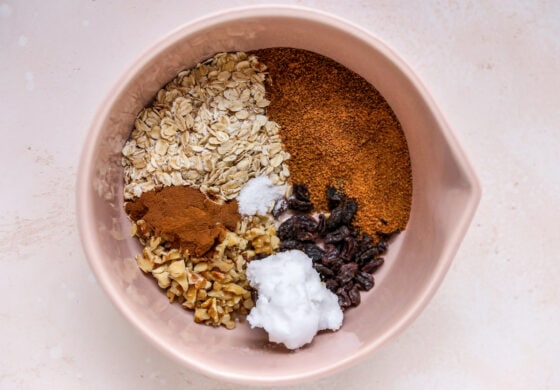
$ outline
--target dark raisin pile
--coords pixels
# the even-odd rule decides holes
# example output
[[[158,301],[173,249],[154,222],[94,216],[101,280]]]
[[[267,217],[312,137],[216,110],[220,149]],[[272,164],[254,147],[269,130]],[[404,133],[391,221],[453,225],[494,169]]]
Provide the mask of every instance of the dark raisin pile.
[[[345,193],[333,187],[327,187],[326,192],[327,203],[330,211],[329,218],[321,213],[316,220],[308,214],[313,208],[307,186],[301,184],[293,185],[293,193],[290,198],[278,200],[273,209],[274,217],[278,216],[288,209],[298,213],[285,221],[278,227],[277,236],[281,239],[280,251],[296,249],[303,251],[312,259],[314,268],[318,271],[327,288],[338,296],[339,305],[344,309],[359,305],[360,301],[360,291],[369,291],[374,285],[374,278],[372,274],[383,264],[384,260],[381,256],[387,249],[387,240],[382,240],[376,244],[370,235],[360,231],[353,224],[353,220],[358,209],[357,200],[347,197]],[[318,243],[323,243],[324,249],[319,248]]]

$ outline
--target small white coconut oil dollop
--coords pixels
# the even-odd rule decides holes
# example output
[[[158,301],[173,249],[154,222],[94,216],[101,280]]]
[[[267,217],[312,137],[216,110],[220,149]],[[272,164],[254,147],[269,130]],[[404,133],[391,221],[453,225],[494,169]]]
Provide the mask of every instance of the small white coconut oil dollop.
[[[265,215],[272,206],[276,200],[281,199],[286,190],[286,185],[274,185],[272,181],[266,176],[260,176],[251,179],[243,186],[237,198],[239,210],[240,213],[244,215]]]
[[[338,298],[321,283],[319,275],[312,265],[312,261],[304,252],[297,250],[292,250],[272,255],[260,260],[252,260],[247,267],[247,276],[251,284],[258,292],[258,299],[255,306],[251,311],[247,318],[251,326],[264,328],[268,333],[270,342],[283,343],[288,349],[297,349],[312,341],[318,331],[326,329],[337,330],[342,325],[343,315],[338,303]]]

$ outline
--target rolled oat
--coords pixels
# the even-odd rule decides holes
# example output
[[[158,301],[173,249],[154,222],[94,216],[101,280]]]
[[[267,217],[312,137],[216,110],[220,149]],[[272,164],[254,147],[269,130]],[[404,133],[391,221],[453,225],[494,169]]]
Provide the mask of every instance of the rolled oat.
[[[261,175],[267,175],[277,184],[284,184],[290,173],[285,161],[291,156],[282,150],[278,124],[271,122],[265,114],[265,108],[270,103],[265,97],[264,79],[266,67],[254,57],[238,51],[237,53],[221,53],[189,70],[183,71],[158,93],[153,104],[141,111],[137,118],[129,139],[122,150],[125,181],[124,194],[126,201],[138,197],[144,192],[171,185],[185,185],[198,188],[212,198],[228,200],[236,197],[240,189],[250,178]]]

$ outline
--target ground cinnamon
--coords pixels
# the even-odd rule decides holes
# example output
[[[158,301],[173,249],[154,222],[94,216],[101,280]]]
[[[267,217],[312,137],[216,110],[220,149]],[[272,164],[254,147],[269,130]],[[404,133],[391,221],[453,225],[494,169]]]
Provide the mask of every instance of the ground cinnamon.
[[[170,186],[157,191],[145,192],[138,198],[126,204],[125,208],[130,217],[135,221],[142,219],[146,222],[146,235],[160,237],[169,242],[174,246],[189,250],[190,254],[196,256],[202,256],[221,240],[226,230],[234,231],[237,223],[241,218],[238,212],[238,206],[236,200],[220,205],[208,199],[205,195],[195,188],[183,186]]]
[[[364,79],[335,61],[308,51],[286,48],[271,48],[254,51],[260,61],[268,65],[270,85],[267,89],[267,97],[271,102],[267,110],[267,115],[282,126],[280,134],[287,150],[293,157],[288,161],[292,182],[297,183],[307,183],[314,203],[320,210],[326,211],[325,189],[328,184],[343,188],[348,195],[357,199],[359,208],[355,224],[370,234],[395,232],[405,229],[409,217],[412,193],[411,168],[406,140],[398,121],[388,104],[375,88]]]

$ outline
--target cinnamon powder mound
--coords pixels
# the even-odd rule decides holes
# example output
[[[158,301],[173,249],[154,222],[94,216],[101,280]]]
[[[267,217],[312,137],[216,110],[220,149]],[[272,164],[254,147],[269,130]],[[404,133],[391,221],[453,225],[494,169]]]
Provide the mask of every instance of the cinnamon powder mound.
[[[347,195],[356,199],[359,205],[355,225],[379,239],[378,233],[387,234],[404,230],[409,218],[412,195],[412,179],[410,161],[406,139],[398,121],[388,104],[376,89],[360,76],[334,61],[325,57],[305,50],[286,48],[269,48],[252,52],[268,67],[269,75],[267,97],[271,102],[267,109],[268,117],[281,125],[280,134],[286,149],[293,157],[288,161],[292,183],[303,183],[308,184],[312,200],[318,210],[328,211],[324,193],[328,184],[343,189]]]
[[[140,197],[126,204],[125,210],[134,221],[142,220],[146,221],[146,229],[143,233],[147,236],[161,237],[167,241],[171,242],[174,247],[189,250],[190,254],[198,257],[204,255],[222,239],[227,230],[234,231],[241,218],[236,200],[220,205],[210,200],[197,189],[184,186],[172,186],[161,189],[143,193]]]

